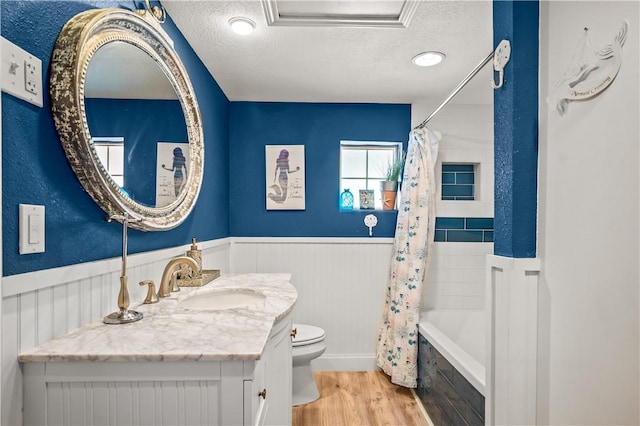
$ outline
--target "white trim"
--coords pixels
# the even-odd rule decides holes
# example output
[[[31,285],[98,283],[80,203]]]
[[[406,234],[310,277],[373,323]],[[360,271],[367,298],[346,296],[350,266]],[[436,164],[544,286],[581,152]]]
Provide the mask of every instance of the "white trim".
[[[384,18],[372,16],[352,17],[346,16],[297,16],[293,17],[289,16],[281,16],[278,10],[277,0],[261,0],[266,20],[268,26],[316,26],[339,27],[383,28],[408,28],[414,16],[420,2],[409,0],[405,1],[398,17],[394,17]]]
[[[495,255],[487,255],[487,264],[488,268],[495,267],[503,269],[513,269],[519,272],[525,273],[530,272],[539,272],[541,267],[541,262],[539,258],[514,258]]]
[[[484,396],[486,391],[485,386],[486,378],[485,367],[464,350],[458,344],[454,342],[433,324],[429,322],[421,322],[419,325],[419,331],[438,352],[466,379],[480,393]]]
[[[375,371],[379,369],[376,364],[374,354],[331,354],[329,355],[324,355],[311,362],[312,371]]]
[[[431,419],[430,418],[423,404],[416,391],[416,389],[412,388],[411,391],[414,398],[416,402],[418,408],[423,417],[427,423],[428,426],[435,426]]]
[[[438,159],[435,168],[436,182],[442,183],[442,164],[473,164],[475,179],[474,201],[442,200],[442,185],[436,185],[436,211],[440,217],[494,217],[494,198],[493,177],[494,173],[493,158],[493,150],[481,150],[441,148],[438,154]]]
[[[537,388],[538,291],[541,260],[534,258],[508,258],[489,254],[486,258],[486,347],[485,424],[536,424]]]
[[[95,275],[96,269],[105,272],[118,272],[121,267],[121,257],[95,261],[13,275],[2,278],[2,298],[13,296],[78,280],[90,278]],[[207,249],[238,244],[314,244],[318,245],[331,244],[357,244],[388,245],[393,244],[394,238],[376,238],[358,237],[354,238],[336,237],[226,237],[219,239],[202,242],[198,242],[200,249]],[[182,253],[188,249],[190,245],[186,245],[128,255],[127,259],[129,267],[144,265],[160,258],[169,258]],[[456,254],[468,244],[476,245],[481,243],[464,243],[436,242],[439,251],[446,254],[451,248]],[[533,263],[531,269],[536,269]],[[528,259],[533,262],[537,259]]]
[[[111,272],[120,271],[122,258],[118,257],[66,266],[36,271],[4,277],[2,281],[2,297],[4,298],[69,282],[89,278],[95,275],[95,271]],[[146,264],[162,258],[169,258],[179,254],[183,254],[191,245],[187,245],[129,255],[127,257],[127,263],[129,267],[133,267]],[[229,237],[205,242],[197,242],[200,249],[208,249],[228,245],[232,242]]]
[[[91,277],[95,275],[96,269],[106,272],[115,272],[121,269],[121,257],[101,260],[19,274],[3,277],[2,284],[2,298],[8,297]],[[301,243],[310,244],[376,244],[387,245],[393,243],[393,238],[325,238],[291,237],[278,238],[270,237],[263,238],[257,237],[228,237],[204,242],[198,242],[200,249],[204,250],[234,244],[253,244],[257,243],[266,244],[297,244]],[[169,258],[181,254],[191,246],[187,245],[133,254],[127,257],[128,266],[133,267],[146,264],[155,261],[160,258]]]
[[[394,148],[402,150],[402,142],[394,141],[379,141],[357,140],[340,140],[340,147],[375,147]]]
[[[3,317],[2,302],[0,299],[0,360],[1,364],[0,371],[0,401],[2,401],[2,388],[4,388],[4,378],[6,373],[4,367],[4,362],[2,362],[2,354],[4,354],[3,341]],[[2,106],[0,101],[0,154],[2,151]],[[0,160],[0,206],[2,199],[2,163]],[[3,231],[0,236],[0,258],[3,259],[3,253],[2,249],[3,245],[3,237],[4,233]],[[0,287],[4,289],[5,281],[0,272]],[[4,231],[2,220],[2,215],[0,215],[0,229]],[[0,423],[3,418],[2,415],[2,404],[0,404]],[[2,58],[2,49],[0,46],[0,58]],[[3,266],[3,262],[1,259],[0,262],[0,266]]]
[[[267,244],[276,243],[285,243],[298,244],[302,243],[307,244],[388,244],[393,243],[394,238],[377,238],[357,237],[353,238],[337,237],[232,237],[231,240],[232,244],[240,244],[247,243],[251,244],[258,243],[263,243]]]

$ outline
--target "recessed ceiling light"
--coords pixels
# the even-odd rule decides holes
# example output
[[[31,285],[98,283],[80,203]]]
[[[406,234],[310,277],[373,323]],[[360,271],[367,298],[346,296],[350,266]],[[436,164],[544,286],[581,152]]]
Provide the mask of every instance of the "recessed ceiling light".
[[[232,30],[237,34],[243,35],[247,35],[251,33],[255,29],[256,25],[253,21],[247,18],[241,17],[234,17],[229,20],[229,24]]]
[[[437,64],[443,61],[446,55],[440,52],[434,51],[426,51],[428,52],[423,52],[413,57],[412,60],[413,64],[424,67],[428,66],[432,66]]]

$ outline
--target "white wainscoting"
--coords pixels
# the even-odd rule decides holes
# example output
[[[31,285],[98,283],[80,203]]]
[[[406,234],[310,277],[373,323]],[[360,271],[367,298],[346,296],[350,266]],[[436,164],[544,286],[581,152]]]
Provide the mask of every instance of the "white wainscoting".
[[[393,239],[343,238],[234,238],[231,250],[231,271],[236,272],[292,272],[292,283],[300,295],[293,312],[293,322],[307,323],[321,327],[326,331],[327,350],[324,355],[313,363],[315,370],[354,371],[375,369],[375,346],[383,308],[390,263]],[[426,309],[483,309],[485,304],[485,257],[492,252],[493,243],[435,243],[433,256],[423,293],[423,304]]]
[[[84,324],[101,318],[109,313],[117,310],[117,300],[121,270],[121,259],[117,258],[16,275],[3,278],[2,341],[2,425],[22,425],[22,374],[17,358],[19,353],[75,329]],[[190,245],[148,252],[128,256],[127,263],[128,286],[132,305],[143,301],[147,289],[138,286],[139,281],[152,278],[157,284],[168,260],[177,255],[184,254]],[[224,273],[229,271],[230,239],[223,239],[198,244],[202,250],[204,268],[219,269]]]
[[[536,409],[537,375],[538,355],[537,351],[538,333],[538,295],[540,268],[540,260],[535,258],[509,258],[491,255],[486,257],[486,282],[487,292],[485,313],[487,328],[485,336],[486,340],[485,425],[538,425]]]
[[[242,362],[234,362],[235,369],[226,368],[239,377],[223,373],[224,363],[218,362],[189,363],[181,362],[169,369],[161,362],[138,362],[104,363],[100,366],[84,362],[65,363],[32,363],[25,365],[24,383],[28,390],[25,395],[24,425],[34,426],[51,425],[76,425],[80,426],[117,425],[144,426],[209,425],[224,424],[225,414],[227,423],[242,424],[242,401],[232,397],[242,388],[243,381],[242,368]]]
[[[293,321],[316,325],[326,329],[327,352],[313,364],[316,370],[359,371],[375,369],[374,353],[388,278],[393,238],[228,238],[219,240],[198,243],[203,252],[203,264],[205,268],[237,273],[258,272],[292,272],[292,283],[298,291],[298,300],[293,313]],[[22,374],[16,358],[20,352],[45,342],[116,310],[121,261],[117,258],[7,277],[3,279],[2,390],[2,424],[21,424],[22,390]],[[423,304],[426,309],[482,309],[484,305],[485,254],[492,252],[492,243],[434,243],[434,253],[423,294]],[[144,299],[146,289],[137,286],[139,281],[151,278],[158,282],[165,264],[169,259],[186,251],[190,245],[128,256],[129,291],[133,302]]]
[[[293,311],[293,321],[319,326],[325,330],[327,350],[323,356],[314,362],[314,368],[321,370],[344,371],[373,370],[375,366],[374,355],[377,331],[383,308],[393,240],[389,238],[372,239],[364,238],[234,238],[231,249],[231,271],[236,272],[292,272],[292,283],[298,292],[298,300]]]

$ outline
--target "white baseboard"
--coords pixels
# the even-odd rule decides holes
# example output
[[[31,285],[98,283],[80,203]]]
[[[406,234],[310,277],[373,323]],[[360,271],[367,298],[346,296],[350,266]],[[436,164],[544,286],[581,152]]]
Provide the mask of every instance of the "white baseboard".
[[[428,426],[435,426],[433,422],[429,416],[422,402],[417,393],[415,388],[412,388],[411,391],[417,406],[419,410],[426,422]]]
[[[313,371],[375,371],[379,369],[376,364],[374,354],[369,355],[365,354],[337,354],[333,355],[324,355],[315,360],[312,361],[311,366]]]

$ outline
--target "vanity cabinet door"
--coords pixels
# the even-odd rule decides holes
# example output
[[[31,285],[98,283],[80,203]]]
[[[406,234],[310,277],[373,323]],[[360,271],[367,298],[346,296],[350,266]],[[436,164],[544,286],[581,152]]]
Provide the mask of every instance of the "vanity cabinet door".
[[[248,374],[253,379],[244,379],[244,426],[259,426],[264,425],[264,418],[266,414],[268,406],[266,399],[260,395],[265,389],[265,379],[264,368],[265,364],[264,360],[260,360],[253,362],[245,362],[246,368],[253,368],[253,371]]]
[[[253,379],[246,379],[244,383],[244,426],[281,426],[290,425],[292,420],[292,364],[291,353],[292,349],[291,338],[291,317],[287,316],[275,324],[264,351],[261,359],[254,362],[245,362],[245,376]]]
[[[135,362],[72,362],[24,363],[24,395],[23,426],[88,425],[140,426],[151,425],[164,426],[187,425],[236,425],[242,423],[242,394],[243,366],[241,361],[213,362],[157,362],[153,361]]]
[[[264,424],[277,426],[290,425],[292,420],[292,366],[291,317],[287,316],[276,324],[269,340],[264,359],[265,363],[265,384],[267,392],[266,400],[268,404],[268,408]]]

